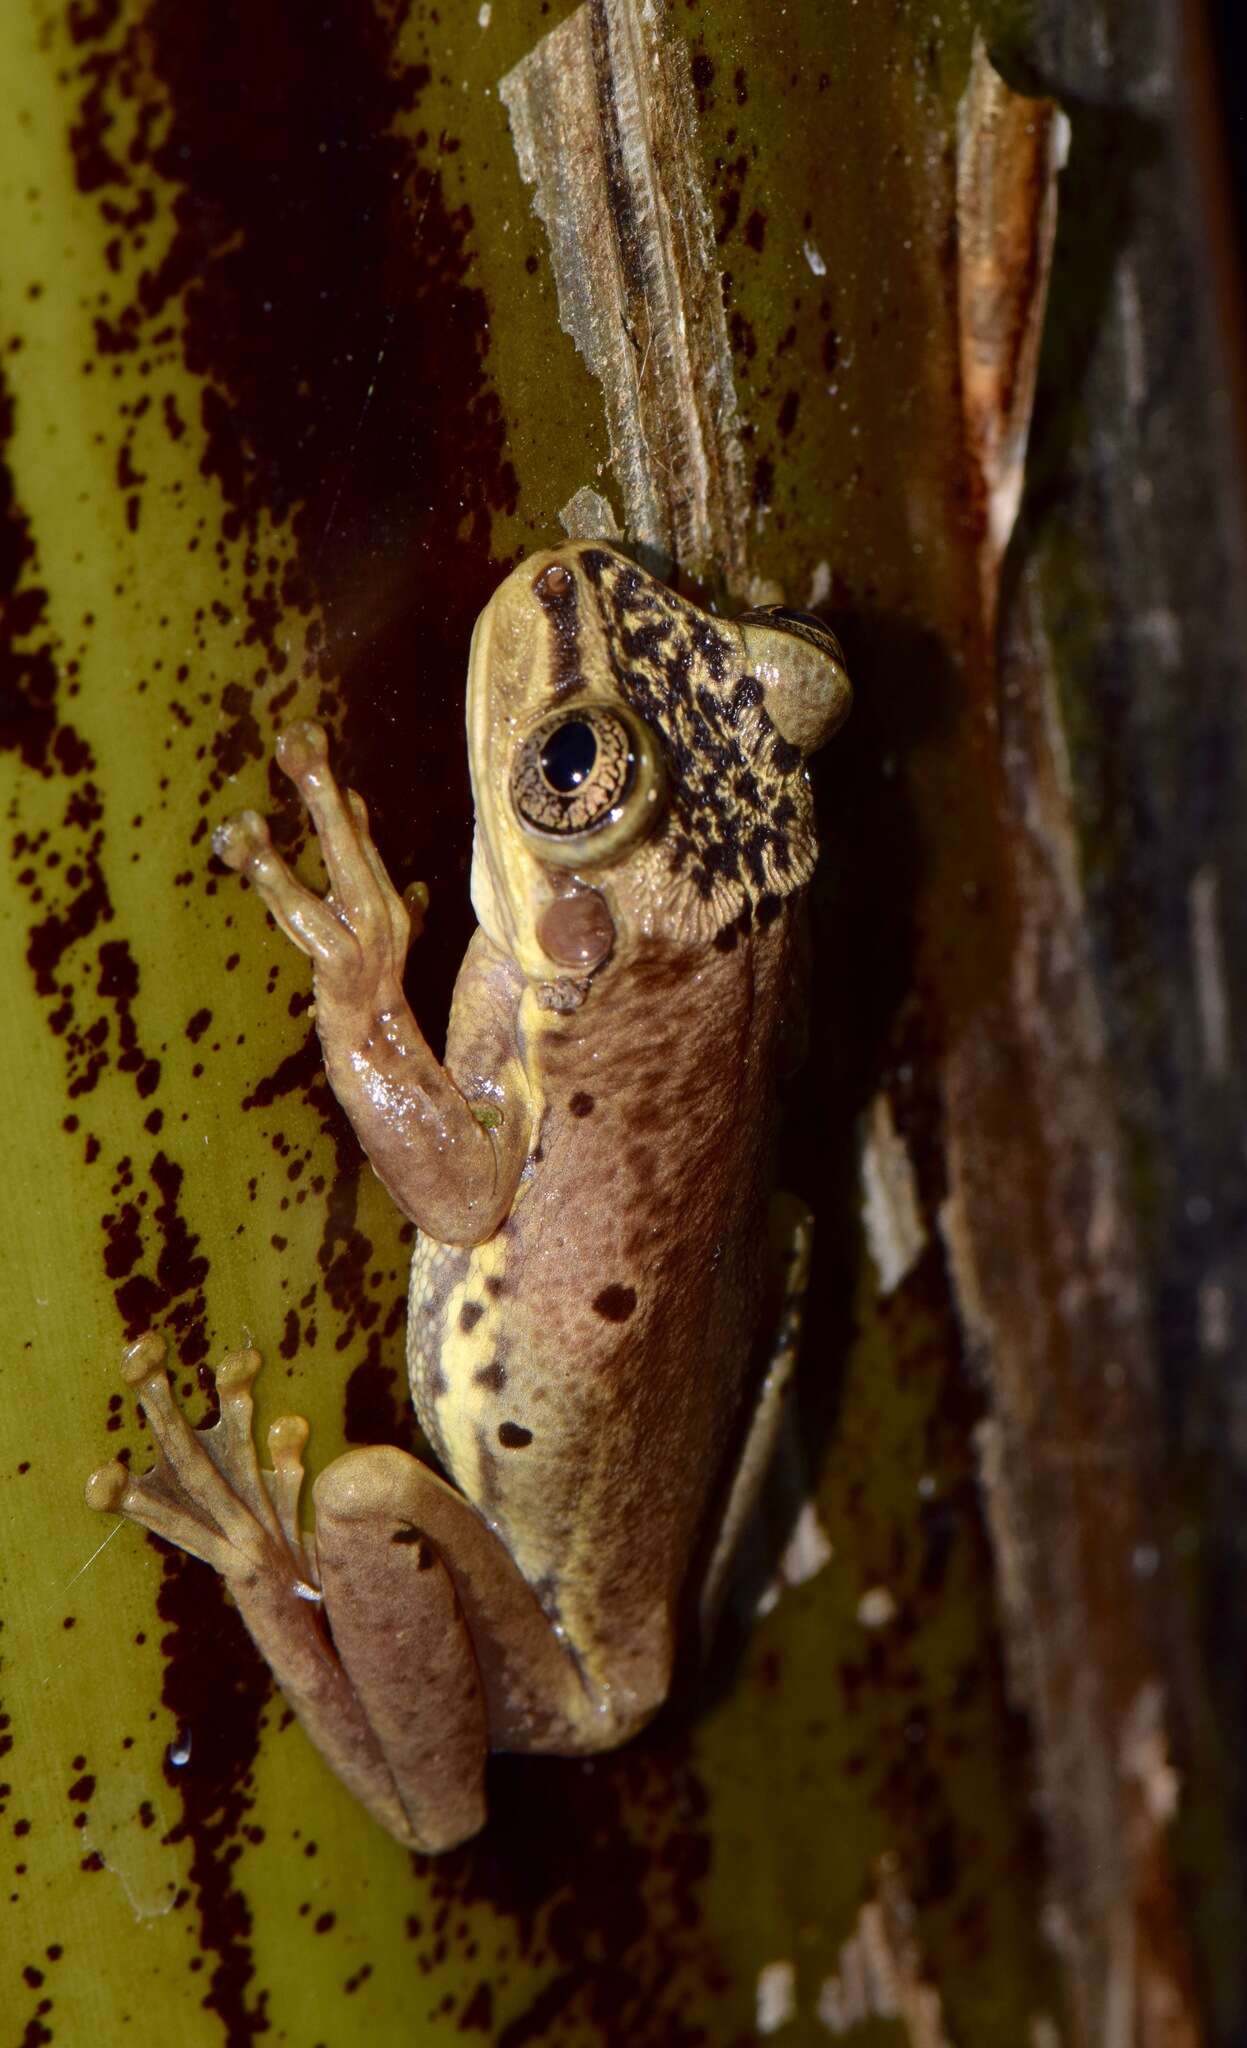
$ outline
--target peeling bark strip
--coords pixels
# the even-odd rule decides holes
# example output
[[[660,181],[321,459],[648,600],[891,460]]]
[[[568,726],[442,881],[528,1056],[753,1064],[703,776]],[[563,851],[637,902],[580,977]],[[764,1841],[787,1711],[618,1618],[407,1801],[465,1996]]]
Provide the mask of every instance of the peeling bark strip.
[[[1057,212],[1056,175],[1067,159],[1070,132],[1068,118],[1052,103],[1014,95],[991,65],[981,36],[976,34],[969,80],[958,109],[957,211],[958,233],[958,294],[964,417],[970,446],[986,489],[987,539],[981,551],[985,594],[994,615],[994,593],[1000,564],[1019,509]]]
[[[673,564],[744,593],[747,583],[744,473],[729,346],[711,217],[699,177],[691,77],[685,47],[664,31],[661,9],[632,0],[590,0],[547,37],[500,82],[521,173],[535,187],[534,208],[548,231],[562,324],[603,386],[615,473],[623,496],[625,530],[663,572]]]
[[[954,1048],[945,1073],[948,1196],[942,1221],[963,1330],[987,1393],[989,1416],[979,1430],[981,1473],[998,1573],[1011,1684],[1031,1717],[1049,1856],[1050,1925],[1063,1957],[1074,2039],[1084,2048],[1192,2048],[1199,2034],[1165,1833],[1177,1796],[1167,1753],[1158,1665],[1156,1555],[1145,1512],[1155,1460],[1154,1381],[1093,974],[1056,684],[1029,573],[1004,620],[994,698],[999,708],[998,813],[1015,925],[1010,983]],[[1001,555],[1018,501],[1053,223],[1053,181],[1061,156],[1054,116],[984,78],[981,50],[962,111],[959,210],[967,454],[990,509],[979,551],[986,646],[991,649]]]
[[[874,2019],[902,2021],[911,2048],[952,2048],[944,2027],[939,1993],[923,1976],[922,1959],[915,1933],[916,1912],[906,1892],[896,1857],[889,1855],[879,1861],[877,1895],[862,1905],[852,1934],[841,1946],[839,1972],[823,1981],[817,2001],[817,2017],[832,2036],[842,2037]]]

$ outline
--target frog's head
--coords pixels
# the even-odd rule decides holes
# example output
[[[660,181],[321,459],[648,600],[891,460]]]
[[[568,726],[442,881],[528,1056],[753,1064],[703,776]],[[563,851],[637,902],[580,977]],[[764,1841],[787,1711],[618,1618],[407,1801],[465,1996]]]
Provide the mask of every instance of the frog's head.
[[[535,982],[584,978],[632,937],[654,937],[702,945],[748,914],[767,919],[781,898],[808,882],[817,852],[806,758],[846,717],[851,696],[838,646],[820,620],[778,606],[732,621],[713,618],[677,596],[605,543],[578,543],[530,557],[500,586],[478,621],[471,649],[467,731],[478,826],[471,893],[480,923]]]

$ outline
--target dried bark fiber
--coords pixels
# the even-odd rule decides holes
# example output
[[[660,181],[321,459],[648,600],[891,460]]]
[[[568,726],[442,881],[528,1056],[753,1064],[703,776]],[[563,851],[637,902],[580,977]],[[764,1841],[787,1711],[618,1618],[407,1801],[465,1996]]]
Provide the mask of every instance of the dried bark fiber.
[[[667,31],[661,10],[625,0],[588,0],[501,81],[521,172],[534,187],[534,206],[548,232],[562,323],[602,386],[627,536],[662,574],[678,567],[745,593],[747,582],[743,464],[719,268],[696,144],[696,117],[687,52]]]
[[[1015,586],[997,637],[1000,570],[1018,509],[1055,228],[1056,175],[1068,152],[1068,124],[1055,107],[1009,94],[978,45],[962,106],[957,184],[965,447],[984,505],[979,555],[985,660],[996,667],[996,806],[1012,922],[1009,983],[961,1036],[946,1065],[948,1195],[942,1217],[951,1273],[971,1359],[989,1395],[978,1439],[1012,1681],[1031,1718],[1049,1856],[1050,1932],[1064,1956],[1072,2020],[1083,2042],[1185,2048],[1202,2038],[1166,1833],[1176,1808],[1154,1592],[1139,1562],[1156,1554],[1146,1501],[1158,1477],[1156,1379],[1088,939],[1069,771],[1053,668],[1027,572]]]

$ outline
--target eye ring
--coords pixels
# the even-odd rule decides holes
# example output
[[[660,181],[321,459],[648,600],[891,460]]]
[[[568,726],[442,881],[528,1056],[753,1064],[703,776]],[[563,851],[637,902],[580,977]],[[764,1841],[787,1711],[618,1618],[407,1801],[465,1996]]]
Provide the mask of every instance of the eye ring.
[[[648,727],[620,702],[569,704],[543,717],[520,742],[514,753],[510,782],[512,806],[523,834],[541,844],[544,857],[562,864],[577,865],[609,859],[657,821],[665,782],[655,741]]]

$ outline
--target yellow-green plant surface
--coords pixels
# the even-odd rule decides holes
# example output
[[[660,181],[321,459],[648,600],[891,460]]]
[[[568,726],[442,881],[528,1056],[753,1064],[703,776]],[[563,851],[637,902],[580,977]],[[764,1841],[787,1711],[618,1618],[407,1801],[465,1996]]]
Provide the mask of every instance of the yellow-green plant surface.
[[[491,7],[185,0],[14,0],[0,12],[3,377],[8,470],[0,542],[5,819],[13,857],[3,903],[4,1268],[0,1485],[4,1720],[0,2036],[6,2044],[433,2041],[744,2043],[774,2020],[789,2041],[823,2039],[843,1988],[842,1950],[876,1925],[882,1886],[902,1978],[854,2037],[971,2043],[1020,2042],[1053,2004],[1025,1745],[1006,1706],[961,1380],[922,1163],[925,1042],[990,976],[972,720],[952,681],[967,595],[944,464],[954,360],[947,267],[953,125],[973,28],[967,7],[679,5],[670,24],[693,54],[704,178],[720,239],[752,489],[756,567],[843,622],[862,697],[857,726],[825,773],[818,1007],[788,1167],[819,1213],[821,1243],[802,1413],[830,1559],[741,1636],[738,1654],[628,1752],[588,1764],[499,1761],[485,1836],[439,1863],[404,1854],[352,1804],[290,1721],[210,1572],[87,1512],[82,1481],[121,1446],[148,1455],[116,1374],[122,1340],[152,1325],[169,1332],[195,1413],[207,1364],[249,1335],[265,1354],[259,1413],[307,1412],[314,1468],[350,1441],[410,1441],[402,1374],[406,1233],[326,1094],[308,1024],[306,968],[209,852],[212,822],[242,802],[267,809],[297,853],[301,826],[269,763],[275,730],[300,712],[327,716],[398,881],[427,880],[433,901],[410,987],[435,1036],[470,923],[462,690],[471,619],[511,560],[558,535],[557,509],[581,484],[612,491],[599,392],[559,327],[544,236],[519,177],[496,82],[569,7],[499,0]],[[886,1073],[910,1111],[929,1249],[886,1301],[859,1243],[853,1128]],[[927,978],[921,1026],[906,993]]]

